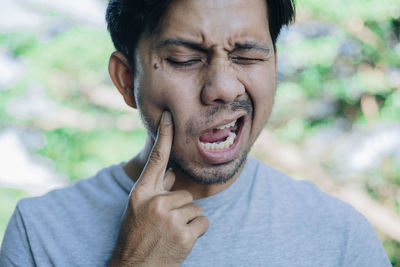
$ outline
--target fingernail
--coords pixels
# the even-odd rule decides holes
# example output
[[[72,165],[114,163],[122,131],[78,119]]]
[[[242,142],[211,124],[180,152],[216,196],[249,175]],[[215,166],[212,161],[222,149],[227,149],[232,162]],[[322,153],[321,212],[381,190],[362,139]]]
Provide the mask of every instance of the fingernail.
[[[171,116],[170,112],[166,111],[163,114],[163,118],[162,120],[164,125],[170,125],[172,122]]]

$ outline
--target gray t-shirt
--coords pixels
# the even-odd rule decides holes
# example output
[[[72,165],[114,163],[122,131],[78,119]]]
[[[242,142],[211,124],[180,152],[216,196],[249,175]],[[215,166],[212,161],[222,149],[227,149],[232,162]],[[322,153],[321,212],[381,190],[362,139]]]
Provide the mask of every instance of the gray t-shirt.
[[[249,157],[242,172],[236,181],[225,190],[215,195],[195,201],[202,205],[210,223],[208,232],[198,239],[191,252],[184,262],[182,266],[362,266],[391,266],[386,254],[373,229],[366,219],[349,205],[322,192],[309,182],[303,181],[296,181],[250,157]],[[102,170],[92,178],[80,181],[69,187],[51,192],[41,197],[23,199],[18,204],[7,228],[0,253],[0,266],[105,266],[110,258],[117,238],[122,215],[126,205],[129,193],[134,184],[124,171],[121,163]]]

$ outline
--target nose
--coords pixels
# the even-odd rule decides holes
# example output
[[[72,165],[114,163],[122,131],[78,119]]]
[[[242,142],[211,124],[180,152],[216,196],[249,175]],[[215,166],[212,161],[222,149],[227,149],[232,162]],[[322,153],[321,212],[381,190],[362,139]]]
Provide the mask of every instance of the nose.
[[[237,76],[236,72],[230,62],[221,58],[213,60],[210,64],[206,72],[205,77],[205,81],[203,87],[201,91],[201,99],[204,104],[209,105],[225,104],[229,103],[233,101],[238,97],[245,93],[245,89],[244,85],[240,82]]]

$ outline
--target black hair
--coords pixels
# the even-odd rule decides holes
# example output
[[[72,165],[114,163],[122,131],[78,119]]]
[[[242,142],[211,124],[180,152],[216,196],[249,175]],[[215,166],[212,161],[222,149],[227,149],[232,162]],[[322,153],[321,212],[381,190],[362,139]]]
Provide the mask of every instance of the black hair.
[[[158,27],[168,7],[173,0],[110,0],[106,12],[106,20],[112,40],[116,49],[126,55],[131,65],[132,64],[136,47],[139,40],[143,33],[153,33]],[[283,25],[288,25],[294,21],[295,15],[295,7],[294,0],[266,0],[268,11],[268,19],[271,37],[274,48],[281,29]]]

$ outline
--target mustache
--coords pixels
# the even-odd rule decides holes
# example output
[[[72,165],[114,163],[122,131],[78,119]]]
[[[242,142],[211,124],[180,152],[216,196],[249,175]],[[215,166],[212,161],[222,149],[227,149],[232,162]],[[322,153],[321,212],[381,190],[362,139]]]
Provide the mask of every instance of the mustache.
[[[193,119],[186,123],[185,128],[186,135],[191,136],[195,136],[201,130],[202,126],[206,125],[215,120],[215,117],[219,114],[223,112],[234,112],[238,110],[245,110],[250,116],[251,120],[253,119],[254,113],[252,102],[250,98],[244,98],[240,99],[236,99],[232,102],[228,104],[223,105],[219,105],[211,107],[207,110],[200,113],[200,117],[206,119],[203,123],[199,123],[197,119]],[[142,110],[139,110],[140,117],[145,127],[153,139],[154,141],[157,135],[158,123],[152,119],[147,113]]]
[[[250,115],[252,120],[253,116],[253,109],[251,100],[248,98],[244,99],[235,99],[232,103],[224,105],[221,105],[215,106],[205,112],[204,117],[208,118],[209,119],[207,123],[211,121],[215,116],[217,114],[225,111],[229,111],[233,112],[239,110],[244,110]]]
[[[253,118],[253,107],[252,102],[249,97],[245,99],[236,99],[232,102],[228,104],[224,105],[219,105],[211,107],[207,110],[200,113],[200,117],[205,119],[204,123],[195,123],[196,120],[190,120],[186,126],[186,134],[189,136],[196,136],[201,130],[204,126],[214,121],[218,114],[230,112],[234,112],[238,110],[244,110],[250,115],[251,121]]]

